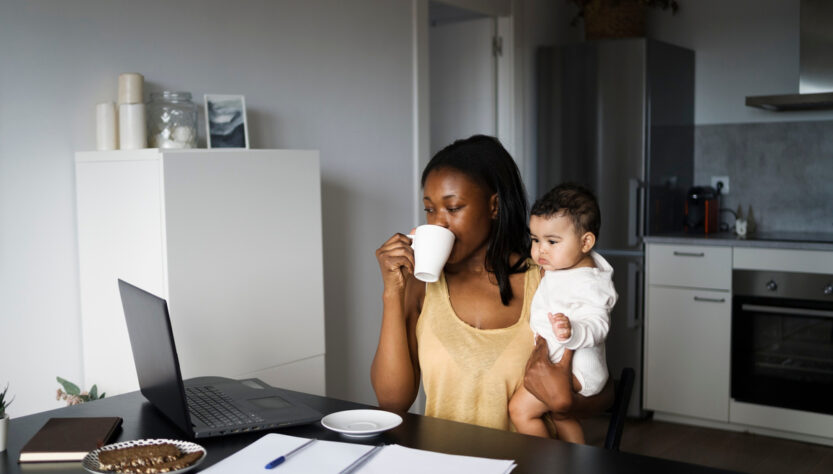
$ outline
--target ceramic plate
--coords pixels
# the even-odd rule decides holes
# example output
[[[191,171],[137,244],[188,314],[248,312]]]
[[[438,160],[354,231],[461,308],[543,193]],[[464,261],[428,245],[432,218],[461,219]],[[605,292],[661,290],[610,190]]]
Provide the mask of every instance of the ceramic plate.
[[[321,422],[324,427],[350,437],[367,437],[376,435],[382,432],[393,428],[401,424],[402,418],[398,415],[387,411],[367,409],[351,410],[333,413],[322,418]]]
[[[169,474],[175,474],[187,472],[199,465],[206,457],[207,451],[201,446],[195,443],[186,441],[165,439],[141,439],[121,442],[107,445],[92,451],[86,455],[82,462],[82,467],[91,473],[100,474],[106,474],[116,472],[114,471],[104,471],[99,468],[99,452],[123,448],[138,446],[147,446],[161,444],[165,443],[175,445],[184,453],[189,453],[201,451],[204,455],[191,465],[181,469],[173,471],[169,471]]]

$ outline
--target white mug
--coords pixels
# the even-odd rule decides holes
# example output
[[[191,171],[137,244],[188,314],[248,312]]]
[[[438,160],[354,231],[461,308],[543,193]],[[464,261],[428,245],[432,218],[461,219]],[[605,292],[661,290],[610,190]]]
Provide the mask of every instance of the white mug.
[[[409,235],[413,240],[413,244],[415,260],[414,276],[418,279],[425,282],[433,282],[437,281],[450,254],[455,238],[454,234],[446,228],[441,226],[428,224],[417,227],[413,236]]]

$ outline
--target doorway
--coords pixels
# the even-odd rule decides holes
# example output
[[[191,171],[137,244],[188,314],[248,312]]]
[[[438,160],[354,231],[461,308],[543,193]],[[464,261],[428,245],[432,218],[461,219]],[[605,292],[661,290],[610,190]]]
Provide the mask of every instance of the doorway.
[[[429,68],[430,110],[430,154],[432,155],[455,140],[476,134],[497,135],[497,19],[485,14],[438,2],[432,1],[429,5]]]

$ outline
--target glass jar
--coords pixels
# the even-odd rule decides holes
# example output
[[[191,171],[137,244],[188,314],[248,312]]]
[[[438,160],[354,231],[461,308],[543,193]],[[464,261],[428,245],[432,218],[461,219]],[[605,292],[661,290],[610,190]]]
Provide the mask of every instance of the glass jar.
[[[197,107],[191,100],[190,92],[163,91],[151,93],[151,100],[147,106],[148,139],[150,147],[164,149],[195,148],[197,144]]]

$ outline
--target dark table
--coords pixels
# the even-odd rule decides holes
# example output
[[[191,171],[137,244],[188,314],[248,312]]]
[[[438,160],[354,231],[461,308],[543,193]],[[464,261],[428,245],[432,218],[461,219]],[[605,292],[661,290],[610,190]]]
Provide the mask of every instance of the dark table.
[[[376,437],[352,441],[324,428],[320,423],[280,429],[272,431],[294,436],[373,445],[381,442],[443,453],[515,460],[518,466],[512,473],[570,472],[593,473],[641,473],[652,472],[703,473],[726,472],[699,466],[626,453],[609,451],[602,448],[572,444],[412,414],[405,414],[401,425]],[[36,472],[86,473],[78,463],[44,464],[18,464],[17,459],[21,448],[50,417],[121,416],[124,421],[115,441],[149,438],[183,439],[184,435],[146,400],[138,391],[82,404],[11,419],[6,452],[0,453],[0,474]],[[266,432],[254,432],[215,438],[203,438],[195,441],[207,449],[209,455],[200,467],[207,467],[221,460],[261,437]],[[291,392],[303,402],[325,414],[343,410],[374,407],[336,399],[295,392]]]

